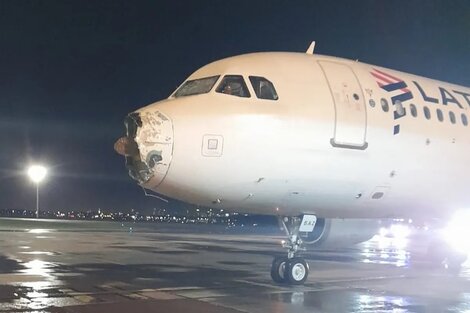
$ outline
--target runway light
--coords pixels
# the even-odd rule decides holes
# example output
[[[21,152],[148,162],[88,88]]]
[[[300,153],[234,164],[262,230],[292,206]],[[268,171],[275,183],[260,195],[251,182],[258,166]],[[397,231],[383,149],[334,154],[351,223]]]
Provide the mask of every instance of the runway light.
[[[407,225],[399,224],[395,224],[390,227],[391,234],[392,234],[394,238],[407,238],[410,234],[410,230],[408,226]]]
[[[389,228],[381,227],[379,231],[379,236],[384,237],[400,239],[404,239],[410,236],[411,231],[408,225],[402,224],[393,224]]]
[[[452,247],[458,251],[463,253],[470,254],[470,242],[468,238],[470,238],[470,229],[468,226],[470,222],[470,210],[460,210],[455,213],[447,225],[443,232],[444,238]]]
[[[408,238],[411,234],[411,230],[409,226],[404,224],[393,224],[388,228],[382,227],[374,238],[374,239],[378,244],[379,249],[385,249],[392,248],[400,250],[401,249],[405,249],[408,243]]]

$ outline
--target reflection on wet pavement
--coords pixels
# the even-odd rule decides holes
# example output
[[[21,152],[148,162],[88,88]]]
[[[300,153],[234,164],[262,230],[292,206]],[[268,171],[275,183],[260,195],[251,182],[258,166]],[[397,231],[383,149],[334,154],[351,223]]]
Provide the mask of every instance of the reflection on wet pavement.
[[[378,236],[359,246],[338,251],[311,251],[304,254],[310,264],[311,273],[305,287],[289,287],[272,284],[268,270],[272,256],[283,252],[277,244],[280,238],[276,231],[259,234],[221,233],[214,235],[212,228],[206,228],[206,234],[201,230],[204,226],[193,232],[174,226],[161,226],[157,229],[140,228],[135,224],[130,234],[128,225],[108,224],[80,224],[54,222],[49,230],[45,221],[37,228],[26,226],[27,231],[9,231],[9,220],[0,220],[0,228],[5,236],[0,245],[0,312],[99,312],[120,310],[125,313],[131,307],[137,312],[144,312],[146,308],[163,307],[163,300],[171,311],[184,310],[191,312],[201,306],[201,310],[220,312],[470,312],[470,270],[466,265],[460,273],[451,273],[442,268],[432,268],[424,256],[425,246],[420,239]],[[40,236],[47,235],[46,241]]]
[[[363,258],[362,262],[368,263],[385,264],[394,265],[400,267],[409,266],[410,262],[410,253],[407,249],[408,242],[408,238],[391,238],[376,236],[369,241],[362,244],[362,249],[361,254]]]

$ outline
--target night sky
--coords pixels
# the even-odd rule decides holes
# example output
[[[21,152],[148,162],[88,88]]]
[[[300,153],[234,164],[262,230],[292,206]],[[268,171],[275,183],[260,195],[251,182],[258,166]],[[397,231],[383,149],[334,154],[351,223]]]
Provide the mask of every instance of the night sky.
[[[114,141],[124,134],[123,119],[127,113],[168,96],[186,77],[198,68],[212,61],[229,56],[258,51],[305,51],[312,39],[317,41],[316,53],[345,57],[468,86],[470,82],[470,1],[412,1],[166,1],[39,1],[0,1],[0,208],[33,208],[35,204],[35,186],[24,176],[24,168],[33,161],[41,162],[51,167],[51,175],[41,189],[41,207],[54,209],[129,208],[150,209],[159,204],[158,200],[144,197],[141,189],[128,177],[123,158],[113,151]]]

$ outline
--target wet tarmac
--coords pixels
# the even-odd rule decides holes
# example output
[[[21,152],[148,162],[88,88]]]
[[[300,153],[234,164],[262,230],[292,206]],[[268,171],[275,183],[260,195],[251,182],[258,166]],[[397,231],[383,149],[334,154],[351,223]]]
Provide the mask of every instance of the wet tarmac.
[[[85,222],[7,219],[0,219],[0,312],[224,312],[403,312],[470,312],[470,265],[465,264],[460,273],[452,272],[430,264],[424,255],[427,243],[425,237],[418,235],[397,241],[393,239],[377,237],[373,240],[354,247],[337,251],[320,251],[304,253],[310,265],[310,275],[305,286],[290,287],[273,284],[269,273],[272,256],[284,253],[279,244],[283,238],[277,229],[247,228],[229,229],[219,226],[115,223],[109,222]]]

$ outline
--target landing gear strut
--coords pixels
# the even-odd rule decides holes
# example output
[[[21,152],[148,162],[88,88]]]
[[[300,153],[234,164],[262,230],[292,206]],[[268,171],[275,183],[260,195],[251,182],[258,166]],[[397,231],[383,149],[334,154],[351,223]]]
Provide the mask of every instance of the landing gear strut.
[[[309,267],[306,261],[302,258],[295,255],[300,251],[306,251],[302,246],[302,241],[299,235],[299,231],[305,231],[305,228],[313,230],[316,220],[315,216],[305,215],[302,217],[279,217],[279,223],[285,231],[287,236],[287,241],[283,243],[283,247],[288,249],[287,257],[277,257],[273,259],[271,270],[271,276],[274,282],[282,284],[286,283],[296,285],[303,284],[307,279],[309,271]]]

